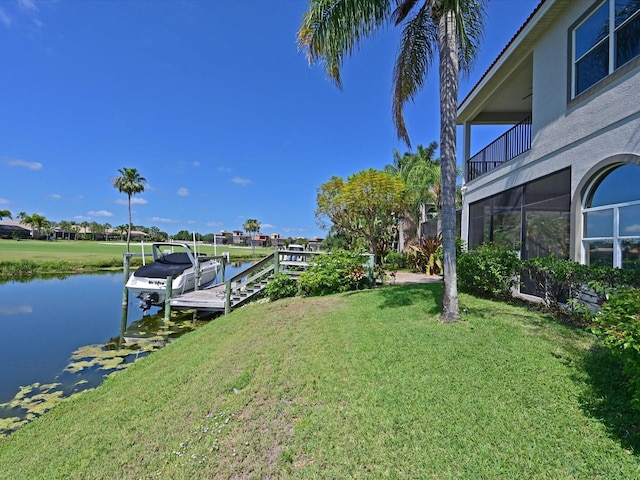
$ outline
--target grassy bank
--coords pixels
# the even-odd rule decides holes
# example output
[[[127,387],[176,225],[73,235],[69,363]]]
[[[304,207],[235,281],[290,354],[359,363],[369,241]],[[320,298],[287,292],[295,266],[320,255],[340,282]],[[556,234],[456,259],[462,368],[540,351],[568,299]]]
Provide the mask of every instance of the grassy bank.
[[[9,240],[0,240],[0,279],[22,276],[32,276],[79,273],[86,273],[110,269],[121,269],[123,264],[123,255],[126,251],[126,244],[119,242],[72,241],[60,240],[52,242],[28,240],[19,241]],[[254,253],[250,247],[233,247],[221,246],[216,249],[218,256],[224,252],[229,252],[231,260],[239,262],[261,258],[271,253],[271,249],[256,248]],[[214,249],[212,245],[203,245],[198,247],[198,252],[214,255]],[[142,254],[142,245],[138,243],[131,243],[131,253]],[[146,254],[150,254],[151,250],[150,244],[146,244],[144,248]],[[141,263],[141,258],[133,258],[133,265]]]
[[[594,347],[592,336],[520,308],[461,296],[461,306],[467,310],[464,322],[446,326],[438,322],[440,284],[425,284],[388,287],[342,295],[249,305],[184,337],[114,376],[96,390],[66,402],[0,442],[0,477],[9,479],[266,478],[451,478],[618,479],[638,478],[640,470],[638,425],[620,386],[619,368],[607,354]]]

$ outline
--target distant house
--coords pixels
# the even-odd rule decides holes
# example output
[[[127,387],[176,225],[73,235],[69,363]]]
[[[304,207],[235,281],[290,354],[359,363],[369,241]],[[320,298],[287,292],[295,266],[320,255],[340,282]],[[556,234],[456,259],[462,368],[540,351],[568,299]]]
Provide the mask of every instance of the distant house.
[[[259,234],[255,235],[250,239],[250,243],[252,247],[266,247],[269,243],[269,236],[264,234]]]
[[[553,255],[587,264],[640,269],[640,33],[640,2],[612,0],[543,0],[457,109],[458,123],[463,126],[464,179],[461,236],[470,249],[489,241],[508,245],[524,259]],[[503,135],[472,156],[471,151],[472,135],[477,125],[511,126]]]
[[[30,237],[32,232],[31,228],[26,225],[21,224],[18,220],[0,220],[0,238],[10,239],[15,238],[25,239]]]
[[[246,246],[249,242],[249,236],[246,234],[241,230],[234,230],[232,233],[232,243],[235,245],[242,246]]]
[[[284,248],[284,247],[286,243],[286,239],[282,237],[277,233],[274,233],[270,235],[270,246],[274,248],[279,249]]]
[[[324,239],[316,236],[313,237],[313,238],[309,240],[307,246],[308,250],[313,251],[317,251],[321,250],[323,245]]]

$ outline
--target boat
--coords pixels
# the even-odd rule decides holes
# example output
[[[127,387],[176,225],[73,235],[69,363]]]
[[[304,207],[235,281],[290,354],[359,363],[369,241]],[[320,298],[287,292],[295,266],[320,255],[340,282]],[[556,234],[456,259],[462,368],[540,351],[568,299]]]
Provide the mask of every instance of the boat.
[[[197,282],[198,288],[203,287],[213,282],[216,278],[221,265],[220,261],[199,254],[186,243],[174,242],[153,242],[152,247],[153,262],[142,266],[132,273],[125,285],[129,292],[140,299],[140,308],[145,311],[154,306],[161,306],[165,303],[167,278],[172,277],[172,295],[181,294],[194,290]],[[199,279],[195,276],[199,269]]]

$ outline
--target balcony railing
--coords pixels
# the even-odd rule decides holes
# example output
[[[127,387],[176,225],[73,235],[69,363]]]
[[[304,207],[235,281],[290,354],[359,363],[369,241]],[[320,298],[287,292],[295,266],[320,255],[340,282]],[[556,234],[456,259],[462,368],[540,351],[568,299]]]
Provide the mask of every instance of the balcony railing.
[[[502,164],[531,149],[532,119],[531,115],[513,127],[467,161],[467,181],[472,180],[496,168]]]

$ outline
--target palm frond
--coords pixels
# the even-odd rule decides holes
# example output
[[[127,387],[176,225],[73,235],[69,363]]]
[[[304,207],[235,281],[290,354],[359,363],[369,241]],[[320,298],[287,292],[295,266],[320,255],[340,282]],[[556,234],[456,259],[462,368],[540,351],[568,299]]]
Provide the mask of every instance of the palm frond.
[[[413,17],[404,23],[399,49],[393,74],[393,91],[392,114],[398,137],[403,140],[410,147],[410,141],[404,118],[403,110],[406,103],[414,98],[417,93],[423,86],[429,68],[437,52],[438,38],[438,29],[429,12],[429,5],[425,3],[416,13]]]
[[[309,9],[303,17],[302,23],[297,35],[299,48],[306,51],[307,58],[310,64],[322,62],[325,70],[331,79],[341,88],[340,72],[344,59],[360,46],[362,41],[388,22],[391,10],[391,0],[311,0]]]

